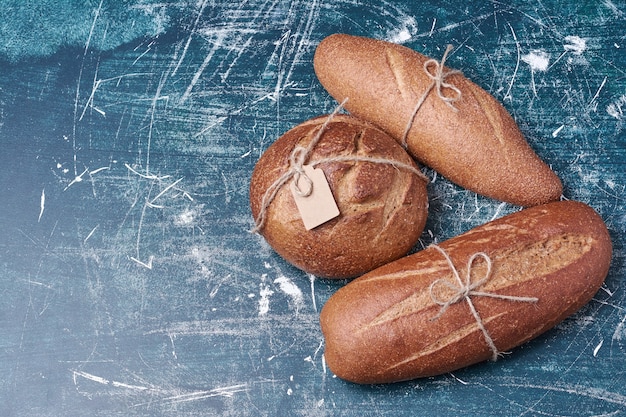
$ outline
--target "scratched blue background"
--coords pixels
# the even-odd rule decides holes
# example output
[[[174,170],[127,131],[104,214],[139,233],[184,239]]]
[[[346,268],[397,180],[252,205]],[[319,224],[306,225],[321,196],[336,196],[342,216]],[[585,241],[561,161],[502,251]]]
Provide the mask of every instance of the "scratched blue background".
[[[626,416],[626,303],[624,254],[626,182],[626,2],[552,0],[520,2],[324,0],[154,1],[3,1],[0,13],[0,416],[148,415],[187,416],[433,416]],[[293,125],[333,109],[336,104],[317,82],[311,65],[314,48],[321,39],[337,31],[395,41],[437,58],[449,42],[456,47],[448,62],[504,102],[537,152],[563,179],[566,197],[592,204],[607,222],[616,248],[610,274],[593,301],[558,327],[500,360],[438,377],[385,386],[358,386],[336,379],[325,366],[318,314],[326,299],[344,283],[321,280],[298,271],[275,254],[261,238],[247,232],[253,225],[248,206],[248,180],[256,161],[269,144]],[[451,237],[518,208],[466,192],[425,168],[431,180],[429,221],[418,247]]]

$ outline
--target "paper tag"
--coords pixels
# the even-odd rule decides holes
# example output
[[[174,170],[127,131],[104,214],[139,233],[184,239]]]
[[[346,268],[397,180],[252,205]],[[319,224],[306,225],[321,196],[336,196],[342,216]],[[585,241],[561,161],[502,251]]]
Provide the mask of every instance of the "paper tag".
[[[305,197],[296,192],[295,181],[290,182],[291,191],[305,226],[306,230],[310,230],[336,217],[340,214],[339,210],[327,180],[324,173],[321,169],[313,167],[309,165],[303,165],[303,170],[312,182],[312,193]],[[309,185],[305,178],[301,176],[298,181],[299,190],[307,190]]]

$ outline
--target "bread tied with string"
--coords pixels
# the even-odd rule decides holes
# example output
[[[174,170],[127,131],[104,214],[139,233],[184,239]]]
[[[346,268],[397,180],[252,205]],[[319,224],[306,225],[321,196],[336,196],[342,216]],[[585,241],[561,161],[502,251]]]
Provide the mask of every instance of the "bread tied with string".
[[[383,266],[350,282],[331,296],[321,311],[321,328],[325,338],[325,360],[330,370],[343,379],[358,383],[387,383],[441,374],[490,359],[496,360],[500,353],[512,349],[550,329],[590,301],[605,279],[611,262],[612,246],[605,224],[593,209],[580,202],[562,201],[528,208],[477,227],[463,234]]]
[[[343,34],[334,34],[324,39],[315,50],[314,68],[319,81],[337,101],[349,100],[344,107],[352,114],[378,126],[400,142],[416,160],[434,169],[451,181],[469,190],[499,200],[522,206],[530,206],[558,200],[562,194],[562,182],[530,147],[512,117],[496,99],[457,70],[451,70],[444,65],[451,50],[446,50],[441,61],[429,58],[407,47],[379,40]]]
[[[265,151],[255,166],[250,183],[250,203],[256,226],[254,230],[262,235],[274,250],[290,263],[307,272],[326,278],[342,278],[355,277],[407,254],[417,242],[424,228],[428,211],[427,180],[411,157],[393,138],[369,123],[345,114],[331,114],[305,121],[285,133]],[[302,168],[304,164],[323,170],[339,210],[339,216],[307,231],[289,186],[294,181],[306,175]]]

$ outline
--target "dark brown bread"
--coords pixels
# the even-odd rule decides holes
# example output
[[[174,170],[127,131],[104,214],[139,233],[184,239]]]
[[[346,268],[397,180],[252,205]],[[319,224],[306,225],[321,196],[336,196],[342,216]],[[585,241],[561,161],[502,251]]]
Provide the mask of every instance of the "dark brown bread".
[[[331,371],[341,378],[358,383],[386,383],[436,375],[487,360],[493,354],[465,298],[451,305],[437,319],[441,306],[433,301],[430,285],[441,278],[454,283],[453,273],[443,254],[433,246],[372,271],[341,288],[330,298],[321,311],[321,326],[326,342],[325,359]],[[612,247],[606,226],[595,211],[583,203],[563,201],[530,208],[482,225],[439,245],[450,257],[462,278],[466,276],[468,260],[476,253],[484,252],[492,261],[491,276],[476,291],[519,297],[537,297],[537,302],[512,301],[477,295],[469,296],[498,351],[507,351],[541,334],[578,310],[591,299],[604,281],[611,261]],[[485,277],[487,261],[478,257],[471,269],[472,283]],[[441,301],[450,296],[443,285],[438,285],[434,295]]]
[[[415,245],[423,230],[427,215],[428,202],[425,179],[413,172],[383,163],[346,161],[321,163],[318,167],[324,171],[340,211],[340,216],[309,231],[305,229],[288,184],[282,187],[267,208],[265,223],[260,232],[277,253],[294,265],[310,273],[326,278],[344,278],[357,276],[405,255]],[[374,126],[351,116],[338,114],[331,120],[310,156],[309,161],[338,156],[376,157],[390,161],[400,162],[418,170],[414,160],[390,136]],[[263,208],[263,196],[271,185],[290,168],[290,155],[297,144],[306,148],[328,117],[322,116],[298,125],[284,134],[265,151],[255,167],[250,183],[250,198],[252,213],[256,220]]]
[[[530,206],[560,199],[562,188],[560,180],[529,146],[512,117],[496,99],[461,74],[453,74],[444,80],[460,90],[462,98],[452,104],[459,110],[454,110],[438,97],[435,90],[431,91],[418,111],[406,139],[409,153],[422,163],[431,167],[452,181],[463,187],[489,197],[521,206]],[[323,40],[316,49],[314,60],[315,71],[321,83],[334,98],[340,102],[348,98],[345,108],[356,116],[372,122],[400,141],[411,119],[413,111],[432,81],[427,75],[423,67],[428,58],[406,47],[378,40],[336,33]],[[442,92],[447,98],[454,94],[453,90],[444,88]]]

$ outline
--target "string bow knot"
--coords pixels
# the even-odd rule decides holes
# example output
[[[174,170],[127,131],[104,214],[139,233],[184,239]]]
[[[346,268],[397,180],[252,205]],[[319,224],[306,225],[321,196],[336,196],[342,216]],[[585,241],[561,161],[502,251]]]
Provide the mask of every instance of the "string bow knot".
[[[307,197],[310,196],[313,190],[313,182],[304,170],[303,166],[306,162],[307,156],[308,154],[307,149],[301,146],[296,146],[293,150],[290,156],[290,169],[293,173],[293,177],[294,187],[297,194],[303,197]],[[299,181],[302,177],[306,182],[306,188],[302,189]]]
[[[408,134],[413,124],[416,115],[430,93],[434,88],[438,98],[454,111],[456,112],[459,110],[453,104],[462,98],[462,93],[460,89],[453,84],[446,81],[447,77],[457,74],[463,74],[458,70],[452,70],[444,71],[445,62],[449,54],[453,49],[452,45],[448,45],[440,62],[435,59],[430,59],[424,62],[423,69],[426,74],[431,81],[430,84],[416,104],[414,108],[402,138],[402,144],[406,149]],[[452,95],[445,95],[446,91],[450,91]]]
[[[442,316],[447,310],[451,306],[462,301],[466,301],[474,318],[479,328],[483,334],[485,340],[492,352],[492,360],[496,361],[500,353],[486,328],[481,318],[472,301],[472,297],[479,296],[519,302],[537,302],[539,298],[531,297],[524,297],[503,295],[484,291],[477,291],[477,289],[483,285],[490,279],[492,271],[492,262],[489,256],[483,252],[478,252],[474,254],[469,258],[466,270],[465,280],[463,280],[447,252],[438,246],[433,244],[432,247],[439,251],[444,257],[453,273],[456,282],[451,282],[443,278],[435,280],[429,287],[429,291],[432,301],[441,306],[439,313],[430,320],[435,320]],[[485,275],[479,280],[472,282],[471,273],[474,263],[479,258],[483,259],[486,264],[486,268]],[[436,287],[443,286],[452,291],[452,295],[445,299],[437,295]]]
[[[453,103],[459,100],[462,95],[460,89],[453,84],[446,82],[446,78],[455,74],[462,74],[462,72],[458,70],[449,70],[444,73],[444,66],[448,55],[453,49],[452,45],[448,45],[440,62],[434,59],[430,59],[425,62],[423,66],[425,72],[431,80],[433,85],[427,90],[430,91],[434,87],[439,98],[447,105],[455,111],[459,111],[458,110]],[[446,96],[444,90],[450,90],[453,94],[450,96]],[[434,72],[431,72],[431,68],[434,68]]]

